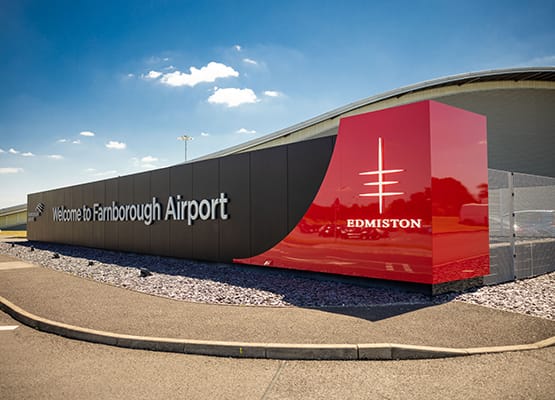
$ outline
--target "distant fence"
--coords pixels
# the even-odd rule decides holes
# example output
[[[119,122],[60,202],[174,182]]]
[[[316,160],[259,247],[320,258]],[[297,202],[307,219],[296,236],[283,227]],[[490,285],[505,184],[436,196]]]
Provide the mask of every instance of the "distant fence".
[[[489,187],[490,262],[490,274],[484,278],[484,284],[492,284],[544,274],[555,270],[555,178],[523,174],[497,170],[489,169],[488,179]]]

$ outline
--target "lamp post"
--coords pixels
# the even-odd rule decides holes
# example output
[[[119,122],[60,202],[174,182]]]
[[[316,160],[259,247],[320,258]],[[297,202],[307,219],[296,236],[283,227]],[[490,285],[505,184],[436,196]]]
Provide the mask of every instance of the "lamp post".
[[[187,142],[194,139],[193,138],[193,137],[186,135],[181,135],[183,136],[178,136],[177,139],[183,141],[185,145],[185,161],[187,161]]]

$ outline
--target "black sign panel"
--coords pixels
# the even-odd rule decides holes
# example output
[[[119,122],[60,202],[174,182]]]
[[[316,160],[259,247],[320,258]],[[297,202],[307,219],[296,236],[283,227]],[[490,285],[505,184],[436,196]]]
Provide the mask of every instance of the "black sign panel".
[[[99,248],[193,259],[230,262],[235,258],[244,258],[258,254],[274,246],[297,224],[312,202],[324,177],[333,149],[335,137],[325,137],[256,151],[174,166],[142,173],[28,195],[28,208],[33,211],[39,204],[44,204],[44,212],[28,222],[28,238],[32,240],[70,244]]]

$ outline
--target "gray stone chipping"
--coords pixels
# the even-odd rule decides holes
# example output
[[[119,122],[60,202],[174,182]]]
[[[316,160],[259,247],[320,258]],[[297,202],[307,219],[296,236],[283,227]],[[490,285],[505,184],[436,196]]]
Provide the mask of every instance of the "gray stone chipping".
[[[398,287],[370,287],[337,281],[296,274],[289,271],[263,267],[259,268],[232,264],[214,263],[102,250],[57,244],[30,242],[19,242],[12,247],[11,243],[0,243],[0,253],[51,269],[142,293],[184,301],[213,304],[285,307],[295,306],[300,307],[376,306],[394,304],[438,304],[450,301],[459,301],[555,320],[555,272],[529,279],[472,289],[459,293],[451,293],[433,297]]]

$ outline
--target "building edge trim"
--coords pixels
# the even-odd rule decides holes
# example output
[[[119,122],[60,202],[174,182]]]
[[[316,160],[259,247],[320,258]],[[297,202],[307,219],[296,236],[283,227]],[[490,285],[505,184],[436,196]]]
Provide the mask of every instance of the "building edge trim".
[[[539,81],[553,81],[553,79],[542,79],[537,77],[543,74],[555,74],[555,67],[528,67],[487,70],[465,73],[442,77],[413,84],[365,98],[335,109],[294,125],[246,142],[203,156],[190,160],[184,163],[196,162],[246,151],[254,147],[260,146],[272,141],[325,121],[330,120],[364,107],[394,98],[399,98],[412,93],[448,86],[470,84],[482,82],[500,81],[528,82]],[[504,76],[514,76],[514,79],[499,79]]]

